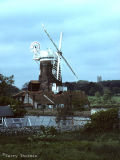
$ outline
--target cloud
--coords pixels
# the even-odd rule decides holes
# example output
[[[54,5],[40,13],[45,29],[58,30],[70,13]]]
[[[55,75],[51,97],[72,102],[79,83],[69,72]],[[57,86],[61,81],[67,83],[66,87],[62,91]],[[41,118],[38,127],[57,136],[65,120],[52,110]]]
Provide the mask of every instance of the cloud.
[[[96,80],[97,75],[101,74],[103,77],[103,79],[116,79],[120,78],[119,69],[120,71],[119,62],[119,57],[120,49],[119,45],[120,41],[120,28],[119,30],[120,22],[120,0],[107,0],[105,1],[101,0],[95,1],[97,0],[63,0],[59,1],[53,0],[50,1],[46,0],[42,1],[38,0],[2,0],[0,3],[0,68],[0,72],[7,74],[14,74],[15,76],[16,85],[20,87],[27,81],[33,79],[38,79],[39,68],[32,59],[32,55],[30,52],[29,48],[32,41],[39,41],[41,45],[41,49],[45,49],[50,47],[54,50],[56,49],[54,47],[47,37],[42,29],[41,24],[44,23],[46,28],[57,45],[58,45],[60,32],[63,31],[63,35],[62,48],[63,54],[81,79],[92,80]],[[63,80],[66,81],[71,80],[69,81],[76,80],[65,64],[64,65],[62,70],[63,76]]]

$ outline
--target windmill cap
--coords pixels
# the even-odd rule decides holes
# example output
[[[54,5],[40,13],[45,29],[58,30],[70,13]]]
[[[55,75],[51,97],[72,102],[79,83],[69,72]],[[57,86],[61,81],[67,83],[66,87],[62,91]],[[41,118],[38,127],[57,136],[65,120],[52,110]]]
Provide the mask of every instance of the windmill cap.
[[[49,49],[47,50],[41,50],[40,52],[40,56],[39,54],[40,61],[45,60],[57,59],[58,58],[56,54]]]

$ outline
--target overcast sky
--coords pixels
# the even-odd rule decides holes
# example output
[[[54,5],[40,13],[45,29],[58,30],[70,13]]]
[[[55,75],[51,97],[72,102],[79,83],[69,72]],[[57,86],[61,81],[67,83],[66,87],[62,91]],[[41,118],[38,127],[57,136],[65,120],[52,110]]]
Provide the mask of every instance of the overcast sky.
[[[31,42],[36,41],[40,42],[42,50],[49,48],[55,49],[44,32],[41,25],[43,23],[51,36],[58,46],[60,33],[62,30],[63,34],[62,49],[63,54],[70,64],[78,76],[80,80],[96,81],[97,76],[101,75],[103,80],[116,80],[120,79],[120,21],[120,0],[0,0],[0,73],[1,73],[7,76],[14,75],[15,83],[17,87],[21,88],[24,83],[33,80],[37,80],[39,75],[39,67],[37,63],[32,60],[33,55],[30,51],[30,46]],[[62,65],[62,75],[63,81],[76,81],[76,79],[71,72],[63,62]]]

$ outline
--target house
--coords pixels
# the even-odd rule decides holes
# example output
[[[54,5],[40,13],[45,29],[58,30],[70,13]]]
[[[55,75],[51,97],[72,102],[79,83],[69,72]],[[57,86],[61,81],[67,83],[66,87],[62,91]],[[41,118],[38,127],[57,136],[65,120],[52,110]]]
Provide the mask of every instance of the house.
[[[24,103],[24,99],[26,94],[26,91],[22,91],[18,93],[14,95],[13,94],[13,98],[21,102],[22,103]]]
[[[32,103],[29,103],[29,98],[28,100],[24,100],[26,99],[27,92],[26,91],[22,91],[18,93],[14,95],[13,94],[13,98],[21,102],[23,107],[27,109],[33,109],[34,108]]]
[[[22,100],[23,104],[23,106],[29,108],[31,107],[36,109],[51,108],[62,107],[66,106],[70,106],[72,107],[73,105],[73,101],[74,103],[78,102],[78,104],[81,100],[81,102],[84,101],[83,103],[88,104],[87,99],[87,98],[84,92],[80,91],[68,92],[69,91],[65,92],[62,92],[58,94],[54,94],[53,92],[34,91],[22,91],[24,92],[20,92],[20,94],[15,95],[14,98],[21,100]]]
[[[33,105],[35,109],[42,109],[43,107],[48,108],[54,108],[55,104],[53,100],[53,94],[51,93],[47,94],[49,93],[41,92],[42,91],[34,92],[28,92],[30,91],[26,92],[24,100],[24,104],[28,103],[29,104]]]

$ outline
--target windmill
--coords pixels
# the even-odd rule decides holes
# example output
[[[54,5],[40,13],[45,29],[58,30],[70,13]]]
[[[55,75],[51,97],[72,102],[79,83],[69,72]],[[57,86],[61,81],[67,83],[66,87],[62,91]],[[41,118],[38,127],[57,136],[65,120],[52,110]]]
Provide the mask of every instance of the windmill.
[[[40,73],[39,77],[40,85],[40,90],[45,90],[49,91],[51,90],[55,92],[63,91],[62,83],[61,68],[61,59],[63,59],[66,64],[72,72],[74,76],[78,79],[77,75],[75,73],[72,68],[63,55],[61,49],[62,37],[62,33],[60,34],[59,47],[57,47],[57,46],[52,39],[45,28],[43,24],[42,26],[44,30],[44,31],[56,49],[56,52],[54,52],[50,49],[46,50],[40,50],[40,43],[36,41],[31,44],[31,49],[34,54],[33,58],[36,62],[40,62]]]

